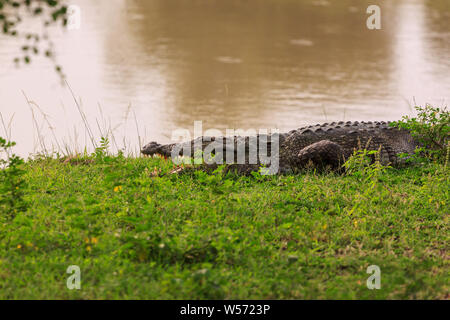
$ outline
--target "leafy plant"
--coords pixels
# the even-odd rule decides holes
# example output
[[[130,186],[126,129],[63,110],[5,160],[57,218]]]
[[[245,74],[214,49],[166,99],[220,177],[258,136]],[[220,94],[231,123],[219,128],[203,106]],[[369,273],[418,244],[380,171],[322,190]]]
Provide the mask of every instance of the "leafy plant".
[[[386,171],[391,166],[385,166],[381,164],[380,159],[380,150],[373,150],[362,149],[358,150],[355,150],[353,154],[347,160],[343,165],[345,169],[347,175],[352,175],[358,178],[364,178],[368,180],[378,176],[382,173]]]
[[[445,108],[434,107],[428,104],[423,107],[421,106],[416,106],[415,109],[418,113],[416,117],[404,116],[401,121],[392,122],[390,125],[409,130],[414,137],[423,145],[422,153],[429,159],[435,158],[440,159],[444,159],[447,153],[447,148],[449,148],[450,126],[450,113],[445,106]]]
[[[26,210],[27,204],[24,198],[24,188],[27,186],[23,177],[25,172],[22,166],[24,164],[24,160],[15,154],[10,154],[10,149],[17,144],[14,142],[6,141],[4,138],[0,137],[0,157],[4,152],[6,159],[0,158],[0,207],[4,207],[1,211],[6,212],[8,216],[13,218],[18,212]]]
[[[101,137],[100,142],[100,146],[95,149],[95,157],[98,159],[96,160],[101,160],[105,158],[108,154],[109,144],[109,139],[106,137]]]
[[[213,171],[207,172],[200,170],[194,171],[194,175],[201,184],[211,187],[212,191],[219,194],[226,193],[230,191],[234,183],[225,172],[226,165],[218,165]]]

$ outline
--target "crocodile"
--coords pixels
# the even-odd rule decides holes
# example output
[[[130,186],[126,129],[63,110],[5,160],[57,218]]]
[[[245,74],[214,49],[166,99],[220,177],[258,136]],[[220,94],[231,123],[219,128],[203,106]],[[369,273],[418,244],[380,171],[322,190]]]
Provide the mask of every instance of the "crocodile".
[[[274,173],[280,174],[287,173],[295,173],[310,166],[323,169],[328,168],[340,170],[344,162],[358,149],[374,150],[379,151],[379,159],[382,164],[387,165],[398,166],[404,163],[405,157],[399,157],[399,154],[408,154],[412,155],[420,144],[407,129],[400,129],[391,125],[389,121],[361,121],[341,121],[307,126],[281,134],[275,133],[278,140],[274,139],[274,133],[265,135],[260,134],[255,137],[259,144],[251,144],[252,137],[246,136],[222,137],[202,137],[186,142],[162,145],[155,142],[151,142],[143,147],[141,153],[151,156],[157,154],[167,157],[184,155],[183,150],[197,150],[201,147],[202,152],[206,150],[211,143],[217,143],[220,151],[227,166],[227,170],[233,170],[243,174],[247,174],[259,170],[269,163],[260,160],[261,150],[266,150],[268,155],[277,157],[277,165]],[[238,156],[239,144],[245,146],[245,162],[237,162]],[[206,162],[205,166],[209,168],[216,168],[218,164]],[[258,154],[257,161],[250,161],[252,155]],[[266,143],[266,147],[261,149],[261,143]],[[278,141],[278,146],[274,148],[274,142]]]

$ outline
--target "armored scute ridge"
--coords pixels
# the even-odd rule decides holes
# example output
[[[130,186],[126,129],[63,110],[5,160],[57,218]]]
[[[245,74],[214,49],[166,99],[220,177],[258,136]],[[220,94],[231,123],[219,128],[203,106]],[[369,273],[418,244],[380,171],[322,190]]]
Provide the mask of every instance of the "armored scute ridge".
[[[389,126],[389,122],[382,121],[368,122],[345,122],[341,121],[307,126],[278,135],[279,146],[278,151],[273,148],[273,136],[237,137],[226,138],[222,137],[203,137],[185,143],[162,145],[152,142],[143,147],[142,153],[148,155],[160,154],[167,157],[171,157],[174,150],[177,155],[183,155],[183,148],[190,147],[193,151],[195,146],[201,146],[203,152],[213,143],[220,146],[227,164],[235,162],[228,167],[233,168],[240,173],[246,173],[260,169],[262,164],[267,165],[267,163],[261,162],[261,153],[267,149],[268,153],[266,157],[278,156],[277,167],[277,173],[286,173],[297,172],[301,169],[308,166],[339,168],[357,149],[380,150],[380,161],[384,164],[398,165],[402,162],[398,155],[402,153],[413,154],[419,144],[408,131]],[[239,151],[245,150],[245,162],[239,162]],[[250,160],[257,159],[255,163]],[[246,145],[243,150],[242,145]]]

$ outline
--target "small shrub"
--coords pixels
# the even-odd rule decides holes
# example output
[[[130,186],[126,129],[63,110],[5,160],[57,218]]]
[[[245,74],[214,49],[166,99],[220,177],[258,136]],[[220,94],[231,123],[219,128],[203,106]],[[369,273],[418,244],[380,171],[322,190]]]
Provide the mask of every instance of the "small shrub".
[[[445,159],[449,147],[450,125],[450,112],[445,108],[437,108],[428,104],[424,107],[418,106],[414,107],[418,113],[416,117],[404,116],[401,121],[392,122],[392,124],[390,125],[409,130],[414,137],[422,144],[421,154],[425,155],[429,159],[437,159],[441,160]]]
[[[0,137],[0,157],[4,153],[7,159],[0,158],[0,208],[2,208],[0,212],[6,212],[10,218],[14,218],[18,212],[26,210],[27,204],[24,198],[24,190],[26,186],[26,183],[23,177],[25,172],[22,167],[24,160],[15,154],[10,154],[11,148],[15,146],[15,142],[6,141],[4,138]]]
[[[355,150],[352,156],[349,157],[343,166],[345,169],[347,175],[352,175],[358,178],[365,178],[365,180],[369,180],[375,177],[379,176],[387,170],[391,166],[386,166],[381,164],[380,157],[380,150],[374,150],[368,151],[366,148],[361,150]]]

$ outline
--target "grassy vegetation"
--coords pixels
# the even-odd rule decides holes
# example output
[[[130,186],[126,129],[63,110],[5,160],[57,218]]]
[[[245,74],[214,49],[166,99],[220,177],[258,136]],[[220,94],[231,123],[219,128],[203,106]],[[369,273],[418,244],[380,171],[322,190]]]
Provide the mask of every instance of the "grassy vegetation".
[[[240,177],[230,174],[196,172],[182,175],[166,175],[173,167],[169,161],[158,158],[132,158],[103,156],[100,152],[95,156],[63,160],[45,158],[26,162],[21,186],[28,209],[9,215],[7,203],[3,205],[0,217],[0,298],[112,299],[119,298],[155,299],[308,298],[433,298],[448,299],[448,252],[449,174],[444,164],[434,163],[401,169],[365,170],[349,175],[306,173],[298,176]],[[366,286],[366,267],[374,264],[381,268],[381,290],[369,290]],[[71,264],[81,267],[81,290],[67,290],[66,285],[66,270]]]

